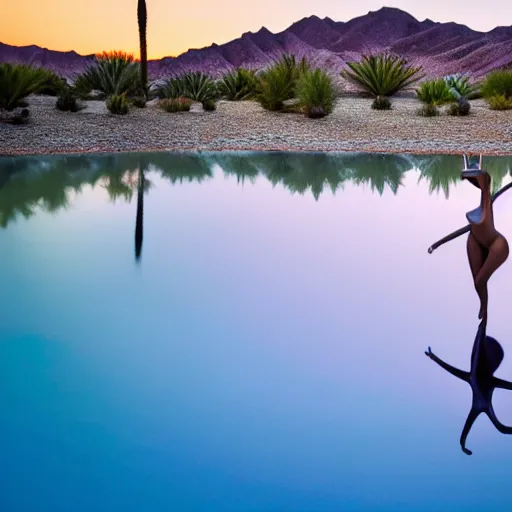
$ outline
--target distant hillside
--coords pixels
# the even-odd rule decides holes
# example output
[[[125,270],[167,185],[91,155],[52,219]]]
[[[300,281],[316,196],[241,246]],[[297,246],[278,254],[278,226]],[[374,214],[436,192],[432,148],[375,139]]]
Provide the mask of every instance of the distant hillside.
[[[345,22],[336,22],[329,18],[320,19],[316,16],[305,18],[293,24],[282,32],[274,34],[264,27],[255,33],[247,32],[239,38],[225,44],[190,50],[176,57],[167,57],[149,62],[149,69],[152,79],[190,70],[203,71],[215,76],[239,66],[254,68],[264,66],[284,52],[307,57],[317,66],[325,67],[337,72],[344,68],[346,61],[359,58],[361,54],[372,51],[389,50],[408,58],[411,62],[422,64],[427,72],[434,75],[458,72],[473,72],[477,77],[499,67],[512,66],[512,27],[498,27],[488,33],[478,32],[457,23],[438,23],[428,19],[421,22],[400,9],[386,7]],[[92,55],[82,56],[74,52],[60,52],[34,46],[18,47],[0,43],[0,61],[28,62],[49,67],[70,78],[94,59]]]

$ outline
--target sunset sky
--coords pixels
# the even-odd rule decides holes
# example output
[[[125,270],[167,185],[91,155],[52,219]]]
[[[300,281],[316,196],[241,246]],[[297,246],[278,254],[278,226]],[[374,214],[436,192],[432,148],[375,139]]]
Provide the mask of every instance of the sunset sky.
[[[428,2],[416,0],[405,0],[383,4],[381,0],[361,0],[351,5],[346,2],[330,0],[260,0],[256,2],[239,2],[235,0],[196,0],[192,2],[173,2],[166,0],[147,0],[148,14],[148,52],[150,58],[177,55],[191,48],[200,48],[215,43],[222,44],[240,36],[243,32],[259,30],[263,25],[273,32],[279,32],[301,18],[315,14],[320,17],[328,16],[337,21],[344,21],[379,9],[384,5],[403,9],[420,20],[427,18],[440,22],[453,21],[467,25],[475,30],[488,31],[496,26],[512,24],[512,12],[508,19],[502,13],[511,12],[505,0],[488,0],[484,6],[464,0],[432,0]],[[138,40],[136,10],[137,0],[20,0],[3,5],[0,21],[0,42],[21,46],[33,44],[56,50],[74,50],[81,54],[87,54],[116,49],[138,54]]]

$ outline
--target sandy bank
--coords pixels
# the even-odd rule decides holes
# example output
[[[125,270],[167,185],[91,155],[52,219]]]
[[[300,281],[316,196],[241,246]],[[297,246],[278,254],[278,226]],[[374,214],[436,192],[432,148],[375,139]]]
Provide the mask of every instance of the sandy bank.
[[[255,102],[220,102],[216,112],[203,112],[200,107],[189,113],[168,114],[153,104],[144,109],[132,109],[127,116],[114,116],[108,113],[103,102],[88,102],[88,108],[78,113],[66,113],[55,110],[55,98],[37,96],[29,98],[32,119],[28,125],[16,126],[0,123],[0,155],[134,151],[183,150],[212,151],[246,150],[349,151],[428,153],[446,154],[467,151],[498,155],[512,155],[512,111],[491,111],[483,100],[472,101],[471,115],[467,117],[452,117],[445,114],[432,118],[423,118],[415,113],[421,104],[414,98],[395,98],[392,111],[374,111],[370,109],[371,100],[351,97],[339,99],[333,113],[322,120],[312,120],[296,114],[285,114],[266,112]]]

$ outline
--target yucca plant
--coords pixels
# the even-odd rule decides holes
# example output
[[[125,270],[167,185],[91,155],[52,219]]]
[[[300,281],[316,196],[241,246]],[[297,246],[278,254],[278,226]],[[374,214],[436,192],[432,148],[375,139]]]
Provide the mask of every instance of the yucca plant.
[[[187,72],[182,77],[185,90],[185,96],[192,100],[200,102],[211,99],[216,99],[218,96],[218,90],[214,81],[207,75],[201,72]]]
[[[256,95],[257,79],[254,71],[247,70],[242,68],[237,68],[237,69],[224,75],[218,84],[219,95],[231,101],[240,101],[252,99]]]
[[[114,94],[109,97],[106,102],[106,105],[109,111],[113,114],[120,115],[126,115],[129,111],[129,104],[125,94]]]
[[[186,92],[185,82],[182,77],[172,77],[167,79],[164,83],[157,88],[156,92],[157,96],[161,99],[168,98],[177,98],[185,96]]]
[[[438,106],[448,103],[454,100],[454,95],[451,91],[446,81],[442,77],[437,79],[422,82],[416,91],[417,96],[423,103]]]
[[[91,65],[81,74],[77,78],[74,85],[77,91],[81,94],[86,94],[93,90],[97,90],[102,92],[107,95],[134,94],[140,86],[138,67],[133,55],[122,52],[115,51],[113,52],[104,52],[96,56],[95,62]]]
[[[39,68],[23,64],[0,63],[0,109],[12,111],[22,103],[24,98],[32,94],[39,92],[43,87],[47,78],[47,74]]]
[[[335,95],[332,77],[327,73],[321,69],[308,70],[301,73],[298,79],[296,87],[296,94],[306,116],[312,118],[319,118],[327,116],[333,111],[335,99]]]
[[[348,70],[341,71],[341,76],[355,85],[361,90],[369,94],[374,97],[381,96],[389,97],[419,81],[424,75],[421,74],[421,67],[414,67],[408,64],[406,60],[398,56],[386,53],[382,53],[377,55],[364,56],[360,62],[347,62]]]

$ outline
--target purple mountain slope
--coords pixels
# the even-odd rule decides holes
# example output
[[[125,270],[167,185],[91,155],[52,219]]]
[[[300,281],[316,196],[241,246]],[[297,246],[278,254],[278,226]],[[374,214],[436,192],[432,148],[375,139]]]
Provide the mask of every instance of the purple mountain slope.
[[[347,60],[359,59],[362,54],[385,50],[400,54],[415,63],[423,65],[426,72],[431,75],[459,72],[470,72],[479,76],[499,67],[512,67],[512,27],[498,27],[487,33],[478,32],[457,23],[438,23],[429,19],[422,21],[399,9],[385,7],[345,22],[337,22],[327,17],[323,19],[313,16],[299,20],[282,32],[274,34],[264,27],[255,33],[246,32],[239,38],[222,45],[213,44],[208,47],[190,50],[176,57],[167,57],[149,62],[149,71],[152,78],[160,78],[192,70],[203,71],[215,76],[238,67],[259,68],[265,66],[283,53],[292,53],[299,57],[308,57],[314,65],[327,68],[337,73],[346,66]],[[36,46],[18,47],[0,43],[0,61],[26,62],[49,67],[70,78],[93,61],[94,55],[82,56],[74,52],[53,51]]]

